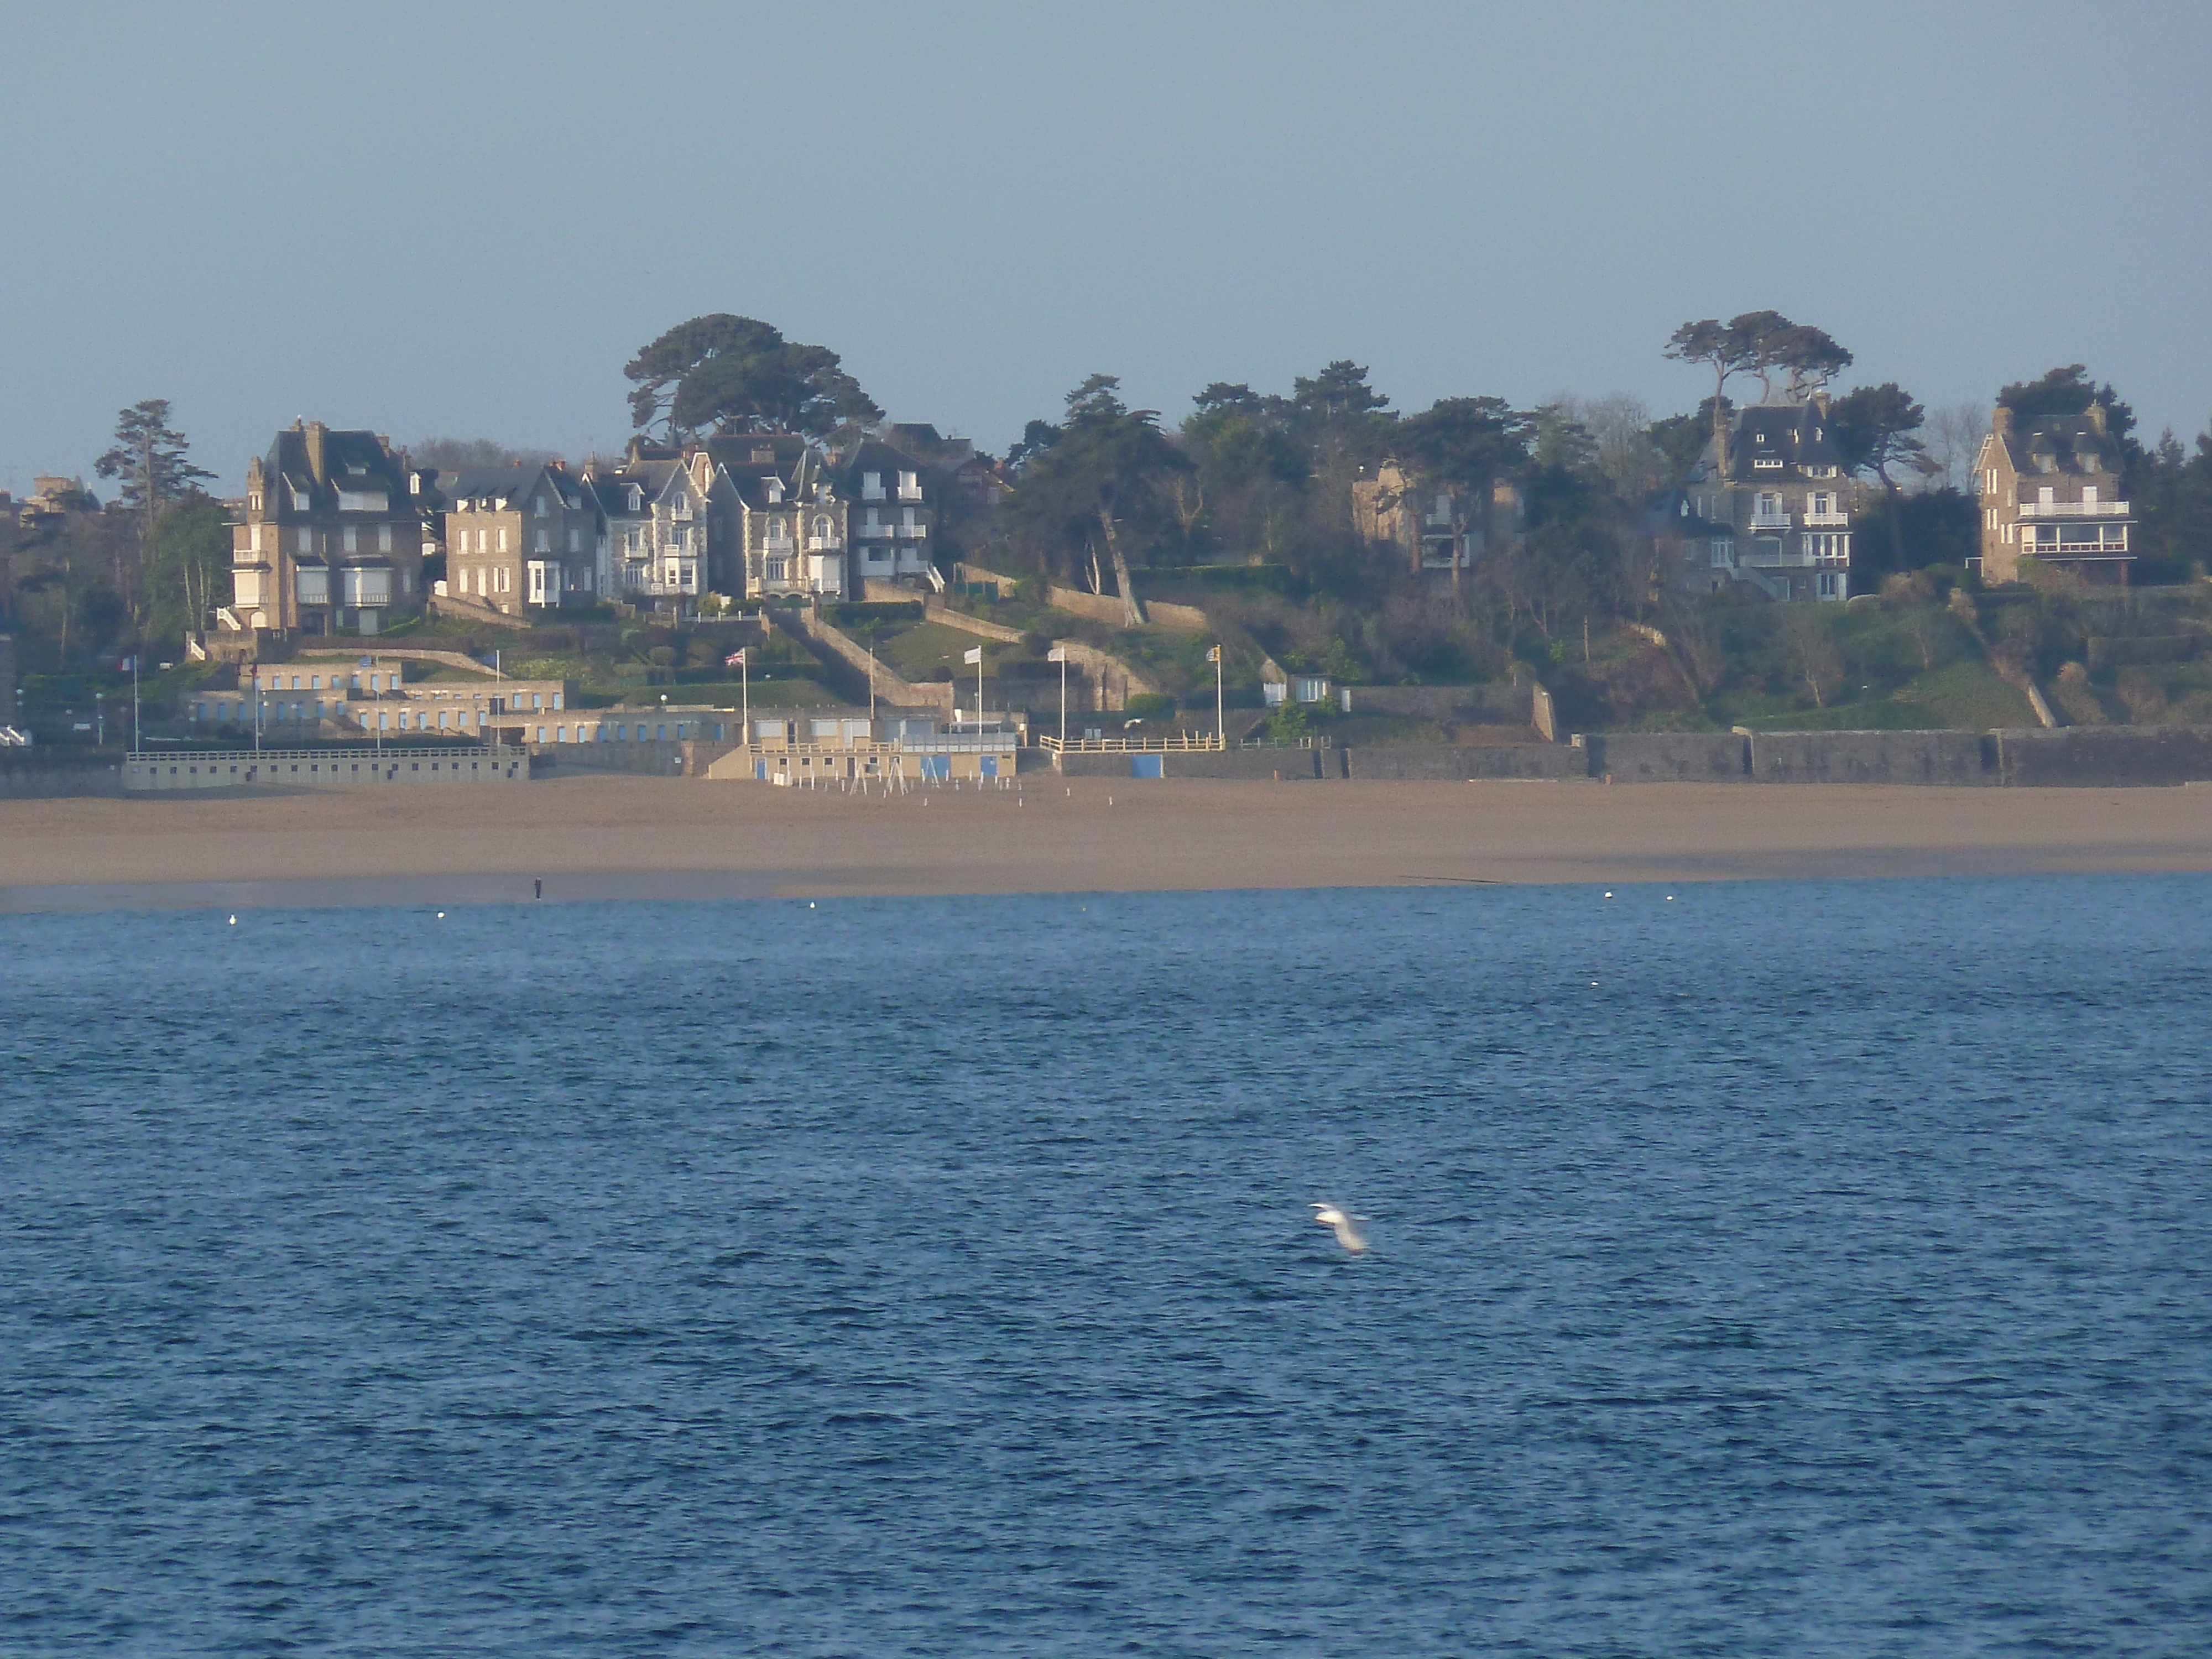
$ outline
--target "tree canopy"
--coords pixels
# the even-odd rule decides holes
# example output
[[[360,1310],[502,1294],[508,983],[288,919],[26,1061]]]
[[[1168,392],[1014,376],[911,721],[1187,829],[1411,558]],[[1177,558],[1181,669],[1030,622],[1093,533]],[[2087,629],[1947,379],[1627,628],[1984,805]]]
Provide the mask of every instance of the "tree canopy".
[[[141,515],[148,534],[162,508],[179,501],[214,474],[188,461],[189,441],[169,424],[170,402],[163,398],[149,398],[118,412],[114,446],[97,459],[94,468],[100,477],[120,478],[119,504]]]
[[[1140,619],[1120,529],[1123,520],[1146,513],[1167,477],[1190,471],[1193,464],[1159,429],[1158,411],[1129,410],[1121,400],[1118,377],[1094,374],[1066,396],[1064,422],[1021,459],[1018,488],[1011,504],[1013,517],[1046,554],[1072,555],[1097,532],[1109,554],[1126,614],[1133,625]]]
[[[2016,422],[2026,427],[2043,421],[2080,416],[2094,403],[2105,408],[2108,429],[2116,440],[2129,446],[2136,418],[2130,406],[2118,398],[2111,384],[2098,385],[2082,363],[2051,368],[2035,380],[2008,384],[1997,393],[1997,404],[2012,410]]]
[[[691,441],[707,432],[788,431],[821,438],[849,422],[871,424],[882,419],[883,411],[842,368],[839,355],[827,348],[788,341],[772,325],[723,313],[694,318],[665,331],[625,365],[623,374],[634,386],[629,398],[634,423],[641,433],[660,428],[672,441]]]

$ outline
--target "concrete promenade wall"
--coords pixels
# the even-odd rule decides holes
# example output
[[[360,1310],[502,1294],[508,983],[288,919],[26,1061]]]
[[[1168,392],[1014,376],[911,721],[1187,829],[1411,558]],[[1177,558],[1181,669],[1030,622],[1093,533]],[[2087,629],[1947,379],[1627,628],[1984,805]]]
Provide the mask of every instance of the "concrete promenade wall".
[[[1883,783],[1963,786],[1996,785],[1999,781],[1996,743],[1979,733],[1966,731],[1757,732],[1749,739],[1751,775],[1756,781],[1794,783]]]
[[[235,788],[343,789],[414,784],[524,783],[533,773],[530,757],[521,748],[477,748],[457,745],[436,750],[386,748],[380,755],[372,748],[337,750],[145,753],[129,756],[120,772],[123,788],[131,793]]]
[[[0,749],[0,799],[33,799],[121,795],[125,790],[118,770],[121,750],[57,750],[34,747]]]
[[[2168,787],[2212,779],[2212,727],[2105,726],[2006,730],[1993,734],[2002,783],[2015,787]]]

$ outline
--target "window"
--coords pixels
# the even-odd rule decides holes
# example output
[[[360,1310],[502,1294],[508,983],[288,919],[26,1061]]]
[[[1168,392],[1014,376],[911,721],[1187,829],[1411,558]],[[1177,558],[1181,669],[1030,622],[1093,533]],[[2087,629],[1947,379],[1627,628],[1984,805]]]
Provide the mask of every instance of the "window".
[[[387,524],[379,526],[377,551],[388,554],[393,550],[393,532],[392,525]]]
[[[503,526],[498,530],[498,550],[504,554],[507,550],[507,528]]]
[[[357,527],[349,525],[343,529],[343,550],[349,555],[359,551]]]
[[[549,530],[541,527],[536,531],[536,551],[542,555],[550,551],[550,537]]]
[[[547,515],[548,508],[545,496],[541,492],[535,499],[533,504],[533,512],[537,516],[543,517]]]

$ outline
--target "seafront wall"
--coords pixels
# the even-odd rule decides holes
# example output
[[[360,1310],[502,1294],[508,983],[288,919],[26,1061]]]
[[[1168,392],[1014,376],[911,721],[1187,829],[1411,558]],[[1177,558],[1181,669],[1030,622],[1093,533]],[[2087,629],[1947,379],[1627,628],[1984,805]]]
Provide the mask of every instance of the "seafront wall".
[[[2167,787],[2212,780],[2212,729],[2196,727],[2137,727],[2105,726],[2002,731],[1990,734],[2002,783],[2016,787]]]
[[[47,748],[0,748],[0,799],[45,799],[94,796],[120,796],[125,791],[118,771],[122,750],[54,750]]]
[[[1167,751],[1158,775],[1164,777],[1340,778],[1370,781],[1595,780],[1617,784],[1671,782],[1886,784],[1955,787],[2171,787],[2212,780],[2212,727],[2107,727],[1973,731],[1590,734],[1570,744],[1418,744],[1215,751]],[[1068,776],[1132,777],[1134,756],[1118,752],[1062,755],[1056,769]]]
[[[1468,781],[1493,779],[1547,780],[1587,779],[1590,775],[1587,751],[1578,746],[1533,743],[1476,746],[1418,744],[1358,747],[1331,751],[1344,757],[1344,776],[1368,781]]]

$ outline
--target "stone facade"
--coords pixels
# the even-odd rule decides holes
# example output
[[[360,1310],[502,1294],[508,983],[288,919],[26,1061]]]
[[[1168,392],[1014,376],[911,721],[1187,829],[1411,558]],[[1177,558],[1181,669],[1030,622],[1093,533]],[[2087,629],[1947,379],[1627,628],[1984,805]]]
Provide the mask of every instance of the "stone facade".
[[[315,422],[295,423],[248,466],[244,516],[234,525],[233,604],[217,620],[228,630],[323,635],[347,629],[374,635],[388,621],[420,613],[424,540],[421,500],[424,479],[380,434],[335,430]]]
[[[1997,407],[1978,458],[1982,573],[1987,581],[2020,580],[2023,557],[2075,574],[2091,585],[2125,585],[2133,556],[2131,503],[2121,498],[2120,458],[2102,406],[2093,403],[2081,415],[2016,428],[2011,409]]]
[[[1850,489],[1839,450],[1828,429],[1829,399],[1818,393],[1803,404],[1749,407],[1734,416],[1723,453],[1711,446],[1680,496],[1674,539],[1683,546],[1682,580],[1693,591],[1712,591],[1728,581],[1743,582],[1778,600],[1842,601],[1850,596]]]
[[[1518,536],[1522,526],[1522,506],[1516,486],[1502,480],[1484,493],[1464,484],[1431,480],[1394,459],[1384,461],[1352,484],[1354,529],[1363,540],[1398,548],[1412,572],[1458,580],[1474,567],[1486,550]]]
[[[537,466],[462,471],[439,487],[446,498],[447,592],[514,617],[599,602],[600,513],[590,484],[556,463]]]

